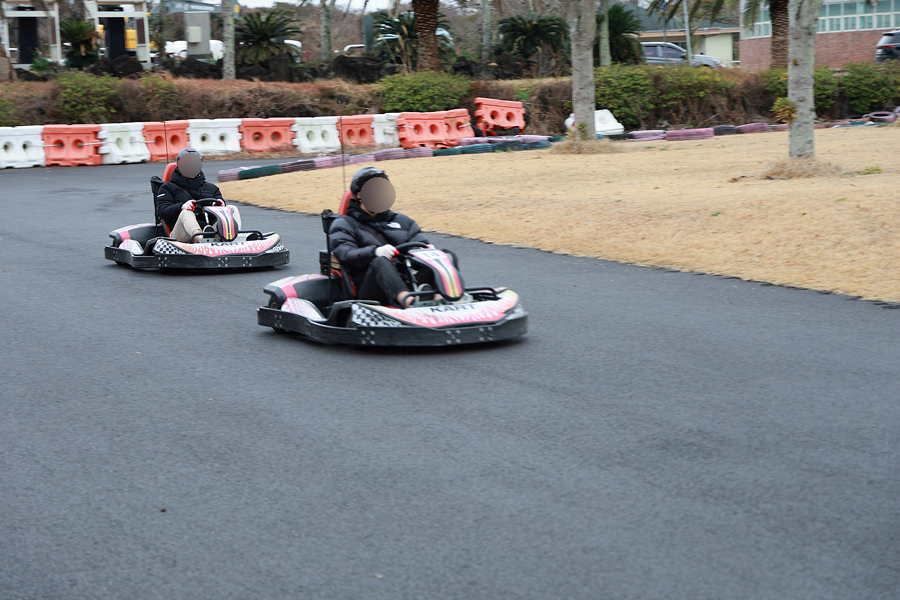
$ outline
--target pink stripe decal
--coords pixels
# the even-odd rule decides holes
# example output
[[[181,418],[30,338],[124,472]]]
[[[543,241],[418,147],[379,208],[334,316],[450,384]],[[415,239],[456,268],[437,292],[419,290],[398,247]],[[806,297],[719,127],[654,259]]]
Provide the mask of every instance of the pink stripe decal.
[[[230,255],[259,254],[274,246],[279,240],[278,236],[262,240],[239,243],[201,243],[191,244],[179,242],[170,242],[175,246],[191,254],[208,256],[212,257]]]
[[[369,306],[370,309],[379,311],[400,321],[414,325],[431,328],[444,327],[458,325],[472,325],[482,323],[491,323],[501,320],[517,304],[518,298],[514,292],[508,290],[500,293],[500,300],[479,302],[467,304],[403,309],[397,309],[380,306]]]

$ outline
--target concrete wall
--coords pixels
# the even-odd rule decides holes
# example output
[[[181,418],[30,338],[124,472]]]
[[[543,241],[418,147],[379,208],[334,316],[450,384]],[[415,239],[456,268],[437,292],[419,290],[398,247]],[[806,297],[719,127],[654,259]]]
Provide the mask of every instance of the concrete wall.
[[[705,37],[703,45],[701,49],[704,55],[714,57],[720,59],[727,66],[731,66],[734,59],[733,52],[733,42],[734,38],[732,34],[728,33]]]

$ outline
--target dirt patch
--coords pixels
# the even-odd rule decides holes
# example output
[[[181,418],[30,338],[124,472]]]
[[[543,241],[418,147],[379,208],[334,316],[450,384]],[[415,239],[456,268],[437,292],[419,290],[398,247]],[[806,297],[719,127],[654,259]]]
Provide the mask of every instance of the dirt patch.
[[[424,229],[488,241],[632,263],[737,276],[747,279],[824,290],[900,303],[900,178],[894,128],[820,130],[816,134],[817,157],[838,166],[847,175],[784,180],[760,178],[767,167],[786,156],[788,133],[727,136],[699,142],[622,142],[623,152],[597,155],[560,155],[537,151],[413,159],[380,162],[399,192],[395,209],[414,217]],[[224,197],[263,206],[313,213],[336,207],[344,186],[340,167],[222,184]],[[358,166],[347,167],[347,181]]]

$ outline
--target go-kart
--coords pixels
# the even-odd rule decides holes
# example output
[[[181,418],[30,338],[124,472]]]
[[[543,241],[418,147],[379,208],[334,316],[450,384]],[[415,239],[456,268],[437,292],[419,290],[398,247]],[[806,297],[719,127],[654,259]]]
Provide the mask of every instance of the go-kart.
[[[414,298],[414,304],[406,309],[383,305],[378,302],[356,299],[353,284],[331,252],[320,252],[320,273],[283,278],[264,287],[264,291],[269,297],[268,306],[258,308],[258,324],[282,332],[294,332],[320,342],[358,346],[441,346],[490,342],[518,338],[527,332],[527,315],[515,292],[505,288],[475,287],[466,288],[451,256],[445,252],[417,242],[396,246],[400,254],[393,260]],[[336,215],[327,209],[321,216],[326,234]]]
[[[167,224],[157,214],[156,222],[129,226],[111,232],[112,243],[105,247],[105,258],[119,264],[141,269],[224,269],[269,267],[287,264],[289,260],[289,251],[284,247],[278,234],[273,232],[265,233],[254,230],[239,230],[231,208],[219,199],[201,199],[196,202],[195,212],[201,225],[208,224],[211,229],[194,235],[190,243],[180,242],[170,236],[171,232]],[[155,202],[159,187],[168,180],[176,164],[171,162],[166,168],[163,180],[156,176],[151,177],[151,188]]]

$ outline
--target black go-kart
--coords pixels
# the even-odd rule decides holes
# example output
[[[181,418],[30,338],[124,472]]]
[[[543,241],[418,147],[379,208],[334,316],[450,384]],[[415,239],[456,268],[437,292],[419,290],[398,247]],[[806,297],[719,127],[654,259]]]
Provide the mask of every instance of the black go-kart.
[[[463,279],[449,254],[417,242],[397,245],[400,255],[393,260],[415,299],[412,307],[404,309],[355,298],[352,283],[331,252],[320,252],[320,273],[286,277],[265,286],[264,291],[269,297],[268,305],[258,309],[258,324],[282,332],[294,332],[320,342],[358,346],[442,346],[491,342],[521,337],[527,330],[527,315],[516,293],[506,288],[480,287],[464,287]],[[337,215],[327,209],[321,216],[326,234]]]
[[[190,243],[180,242],[173,238],[167,224],[157,215],[156,222],[134,225],[115,230],[110,233],[111,244],[105,247],[105,258],[118,264],[140,269],[234,269],[271,267],[288,264],[289,252],[284,246],[279,235],[273,232],[265,233],[254,230],[239,230],[231,208],[218,199],[203,199],[196,202],[198,222],[209,224],[213,230],[195,234]],[[168,180],[176,164],[171,162],[166,168],[163,179],[153,175],[151,182],[155,210],[155,200],[159,187]]]

